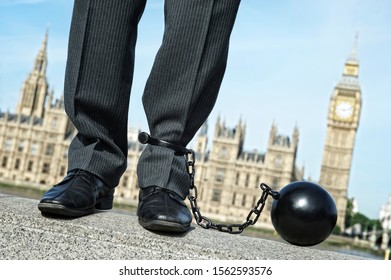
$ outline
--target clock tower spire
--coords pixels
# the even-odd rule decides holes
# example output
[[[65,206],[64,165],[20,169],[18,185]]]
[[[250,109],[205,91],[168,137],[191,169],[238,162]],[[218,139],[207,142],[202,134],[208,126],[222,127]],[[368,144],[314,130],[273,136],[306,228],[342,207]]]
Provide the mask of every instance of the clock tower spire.
[[[354,147],[355,140],[360,117],[361,107],[361,89],[358,78],[359,68],[359,62],[357,58],[357,42],[358,36],[356,35],[355,43],[351,53],[345,63],[342,77],[335,87],[330,99],[327,128],[327,133],[325,142],[319,183],[327,189],[335,200],[338,211],[338,217],[337,224],[343,231],[345,227],[345,221],[347,201],[347,193]]]

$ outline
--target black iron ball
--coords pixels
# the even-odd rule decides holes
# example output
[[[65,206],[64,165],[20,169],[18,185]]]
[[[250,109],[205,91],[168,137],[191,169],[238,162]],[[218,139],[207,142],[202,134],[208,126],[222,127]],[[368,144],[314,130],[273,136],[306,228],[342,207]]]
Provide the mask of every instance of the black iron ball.
[[[300,246],[312,246],[323,242],[331,233],[336,225],[337,215],[337,209],[334,201],[330,194],[322,187],[314,183],[306,181],[297,181],[287,185],[279,191],[280,194],[278,199],[274,200],[272,204],[271,215],[272,222],[275,229],[280,236],[289,243]]]

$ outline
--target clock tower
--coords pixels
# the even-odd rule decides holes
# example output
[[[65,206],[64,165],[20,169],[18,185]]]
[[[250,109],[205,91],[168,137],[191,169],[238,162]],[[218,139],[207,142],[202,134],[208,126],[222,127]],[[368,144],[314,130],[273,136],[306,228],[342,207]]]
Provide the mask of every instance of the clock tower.
[[[345,63],[342,77],[335,87],[330,99],[327,128],[327,133],[325,142],[319,183],[328,190],[334,199],[338,210],[338,217],[337,224],[343,231],[345,227],[345,221],[347,201],[347,193],[356,133],[359,123],[361,107],[361,90],[358,79],[359,65],[356,52],[357,36],[356,41],[351,54]]]

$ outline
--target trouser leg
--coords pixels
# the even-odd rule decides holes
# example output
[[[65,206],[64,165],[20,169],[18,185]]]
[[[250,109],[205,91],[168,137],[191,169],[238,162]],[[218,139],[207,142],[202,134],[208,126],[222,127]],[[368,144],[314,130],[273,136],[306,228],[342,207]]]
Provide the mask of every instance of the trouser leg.
[[[111,187],[115,187],[126,168],[126,163],[128,146],[127,141],[127,130],[128,112],[130,93],[133,75],[135,45],[137,36],[137,26],[143,12],[146,0],[101,0],[97,1],[81,0],[75,0],[70,32],[64,91],[66,112],[78,131],[69,148],[69,170],[79,168],[90,172],[100,177]]]
[[[189,1],[165,0],[165,30],[162,44],[157,55],[143,95],[143,103],[152,137],[167,141],[184,146],[188,144],[209,115],[215,103],[224,74],[227,60],[229,40],[236,16],[240,0],[195,0]],[[186,171],[186,163],[184,157],[174,155],[174,152],[168,149],[156,146],[147,146],[141,156],[137,170],[140,188],[154,185],[174,191],[184,198],[188,194],[190,183],[189,177]]]

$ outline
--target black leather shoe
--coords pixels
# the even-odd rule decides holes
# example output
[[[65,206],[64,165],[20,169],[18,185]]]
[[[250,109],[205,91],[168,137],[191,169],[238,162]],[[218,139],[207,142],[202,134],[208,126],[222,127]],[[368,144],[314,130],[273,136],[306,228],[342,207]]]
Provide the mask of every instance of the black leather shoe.
[[[73,170],[68,172],[67,176],[59,184],[55,185],[45,193],[38,204],[38,208],[42,213],[73,217],[79,217],[93,213],[95,209],[107,210],[112,208],[114,189],[109,187],[104,183],[95,175],[83,170]]]
[[[137,213],[140,225],[149,230],[155,231],[174,232],[178,232],[180,233],[185,232],[189,229],[192,219],[191,213],[179,195],[169,190],[153,186],[146,188],[140,189],[139,202]]]

